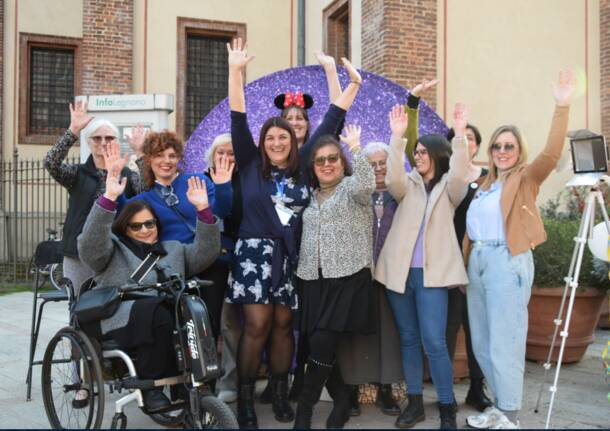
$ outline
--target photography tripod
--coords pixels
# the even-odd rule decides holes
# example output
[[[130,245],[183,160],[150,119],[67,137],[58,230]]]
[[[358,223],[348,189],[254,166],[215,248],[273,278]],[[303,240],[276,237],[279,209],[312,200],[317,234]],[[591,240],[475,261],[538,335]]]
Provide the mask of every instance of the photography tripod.
[[[544,364],[544,378],[541,384],[536,406],[534,412],[538,412],[544,386],[547,381],[547,374],[551,367],[551,360],[555,347],[557,335],[561,336],[561,341],[553,383],[549,388],[551,394],[545,426],[545,429],[549,429],[551,416],[554,403],[562,360],[570,323],[583,256],[588,239],[592,236],[595,223],[595,217],[596,203],[599,207],[607,230],[610,236],[610,223],[600,188],[609,178],[604,177],[592,185],[587,195],[578,234],[574,239],[575,243],[568,275],[564,278],[565,284],[559,310],[554,322],[555,328],[546,362]],[[569,291],[569,297],[565,323],[562,318]],[[563,322],[563,329],[559,331]]]

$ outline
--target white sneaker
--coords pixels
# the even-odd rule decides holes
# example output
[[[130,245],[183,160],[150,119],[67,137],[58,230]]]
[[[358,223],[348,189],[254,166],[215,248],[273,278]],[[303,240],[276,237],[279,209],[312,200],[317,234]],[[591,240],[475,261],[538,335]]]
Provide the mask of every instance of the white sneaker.
[[[485,409],[485,410],[482,414],[469,416],[467,417],[466,422],[469,427],[479,429],[488,429],[493,428],[501,422],[502,418],[508,421],[508,420],[502,412],[495,407],[492,406]]]
[[[516,422],[516,424],[512,422],[504,415],[503,414],[501,419],[499,423],[492,427],[492,429],[518,429],[520,428],[518,419]]]
[[[229,390],[221,390],[218,394],[217,398],[224,402],[228,404],[231,403],[235,402],[237,399],[237,391]]]

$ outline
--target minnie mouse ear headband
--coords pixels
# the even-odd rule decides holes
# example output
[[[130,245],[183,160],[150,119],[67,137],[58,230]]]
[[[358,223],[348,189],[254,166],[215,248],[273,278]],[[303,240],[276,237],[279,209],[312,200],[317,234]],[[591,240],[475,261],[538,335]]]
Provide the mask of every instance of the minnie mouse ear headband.
[[[278,109],[283,110],[289,107],[294,106],[300,107],[307,110],[312,107],[314,103],[313,98],[309,94],[305,94],[298,91],[294,93],[288,92],[276,96],[274,100],[274,104]]]

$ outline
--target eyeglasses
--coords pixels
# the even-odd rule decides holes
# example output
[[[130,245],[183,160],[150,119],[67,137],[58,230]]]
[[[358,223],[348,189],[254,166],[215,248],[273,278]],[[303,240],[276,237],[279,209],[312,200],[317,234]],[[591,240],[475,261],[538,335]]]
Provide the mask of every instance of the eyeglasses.
[[[150,230],[157,227],[156,223],[156,219],[152,219],[142,222],[128,223],[127,225],[131,230],[136,232],[141,230],[143,226],[144,227],[148,230]]]
[[[416,156],[422,157],[426,155],[428,155],[428,151],[425,149],[421,149],[419,150],[415,150],[413,154]]]
[[[109,143],[117,139],[116,136],[90,136],[89,139],[91,139],[94,143],[99,144],[103,141],[104,141],[107,143]]]
[[[337,163],[340,157],[338,153],[337,153],[326,156],[320,156],[315,158],[314,161],[315,165],[321,167],[325,165],[328,160],[328,164],[333,164]]]
[[[516,148],[515,144],[509,143],[503,145],[497,144],[499,143],[495,143],[491,145],[491,151],[494,152],[512,152]]]
[[[383,160],[379,160],[381,161],[373,161],[368,163],[375,169],[381,169],[386,167],[387,165],[387,161]]]
[[[174,192],[173,188],[170,184],[170,186],[162,186],[161,189],[163,198],[166,204],[170,207],[172,207],[178,205],[180,201],[178,197]]]

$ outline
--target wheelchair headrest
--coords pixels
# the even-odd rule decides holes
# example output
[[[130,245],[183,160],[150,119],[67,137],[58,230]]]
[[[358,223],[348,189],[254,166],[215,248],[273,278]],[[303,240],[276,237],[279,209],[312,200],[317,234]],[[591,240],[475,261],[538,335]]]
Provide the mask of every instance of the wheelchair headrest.
[[[59,253],[60,244],[62,244],[58,241],[41,241],[37,246],[35,251],[34,260],[34,265],[39,266],[43,266],[58,263],[62,263],[64,257]]]

